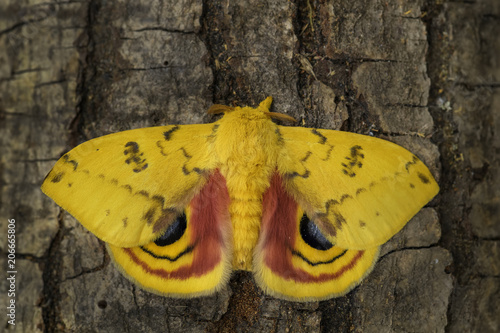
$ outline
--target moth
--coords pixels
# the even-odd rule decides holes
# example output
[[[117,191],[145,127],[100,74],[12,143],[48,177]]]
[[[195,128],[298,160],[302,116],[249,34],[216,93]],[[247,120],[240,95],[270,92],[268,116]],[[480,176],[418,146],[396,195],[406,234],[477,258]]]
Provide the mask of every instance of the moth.
[[[218,121],[208,124],[163,126],[131,130],[108,135],[85,142],[62,156],[44,180],[41,190],[105,243],[116,265],[126,277],[148,291],[172,297],[196,297],[215,293],[227,283],[233,270],[252,271],[256,282],[264,292],[279,298],[295,301],[321,300],[343,295],[357,285],[373,268],[379,254],[379,247],[401,229],[440,189],[426,166],[414,155],[396,144],[373,137],[339,131],[275,125],[271,118],[287,117],[269,111],[272,100],[269,96],[256,108],[215,105],[208,112],[225,114]]]

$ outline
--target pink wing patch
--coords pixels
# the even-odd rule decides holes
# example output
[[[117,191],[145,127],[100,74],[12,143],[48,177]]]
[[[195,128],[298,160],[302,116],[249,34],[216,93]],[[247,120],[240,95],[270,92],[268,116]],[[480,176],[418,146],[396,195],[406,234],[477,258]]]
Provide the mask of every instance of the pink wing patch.
[[[157,293],[180,296],[184,295],[188,296],[201,295],[213,292],[223,286],[229,278],[231,270],[230,258],[231,252],[231,242],[230,219],[228,211],[229,201],[230,201],[224,177],[217,170],[209,178],[206,185],[202,189],[190,202],[187,224],[184,234],[171,244],[161,246],[154,242],[139,247],[129,248],[119,248],[108,245],[116,261],[121,265],[127,276],[147,289]]]
[[[345,293],[360,282],[372,267],[378,254],[378,248],[360,251],[337,248],[334,244],[329,244],[329,248],[323,249],[316,248],[306,242],[300,230],[301,216],[299,216],[299,208],[297,203],[291,195],[286,192],[280,175],[275,173],[271,181],[270,187],[263,197],[263,213],[260,239],[255,253],[254,271],[257,282],[265,290],[278,297],[291,299],[302,298],[306,300],[310,299],[327,298]],[[325,287],[327,291],[325,296]]]

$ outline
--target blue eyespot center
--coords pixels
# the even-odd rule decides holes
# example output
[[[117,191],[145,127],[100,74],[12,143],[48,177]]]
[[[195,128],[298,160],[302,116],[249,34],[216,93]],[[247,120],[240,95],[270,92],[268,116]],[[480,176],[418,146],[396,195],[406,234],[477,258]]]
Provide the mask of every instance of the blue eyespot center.
[[[170,245],[177,241],[182,237],[186,230],[187,226],[187,221],[185,213],[183,213],[176,218],[176,219],[159,238],[153,242],[158,246],[165,246]]]
[[[300,224],[300,232],[301,236],[305,242],[305,243],[314,248],[318,250],[326,251],[333,247],[333,244],[326,239],[317,226],[314,222],[310,220],[308,216],[304,214],[301,219]]]

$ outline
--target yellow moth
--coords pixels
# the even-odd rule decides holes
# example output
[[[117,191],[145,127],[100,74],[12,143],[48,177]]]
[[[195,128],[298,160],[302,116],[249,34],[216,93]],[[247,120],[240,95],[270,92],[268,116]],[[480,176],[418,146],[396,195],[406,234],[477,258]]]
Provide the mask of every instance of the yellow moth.
[[[320,300],[343,295],[357,285],[372,269],[378,257],[379,247],[401,229],[440,189],[426,166],[414,155],[398,145],[376,138],[346,132],[276,125],[271,119],[281,115],[269,112],[270,96],[256,108],[213,105],[211,113],[225,113],[221,119],[211,124],[165,126],[131,130],[100,137],[81,144],[63,156],[48,174],[41,190],[81,222],[85,227],[106,243],[117,266],[126,276],[146,290],[172,297],[193,297],[212,294],[228,283],[232,270],[251,270],[258,285],[268,294],[294,301]]]

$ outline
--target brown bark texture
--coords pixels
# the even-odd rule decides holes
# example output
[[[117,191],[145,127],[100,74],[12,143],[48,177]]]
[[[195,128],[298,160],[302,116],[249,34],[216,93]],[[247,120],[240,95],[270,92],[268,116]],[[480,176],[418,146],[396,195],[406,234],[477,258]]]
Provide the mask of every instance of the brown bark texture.
[[[498,332],[500,328],[500,41],[500,4],[499,0],[465,1],[437,0],[316,0],[236,1],[204,0],[104,1],[0,0],[0,247],[3,277],[0,281],[0,331],[13,332]],[[324,302],[293,303],[266,296],[255,286],[250,273],[235,272],[228,287],[210,298],[172,299],[151,294],[134,286],[113,267],[102,243],[39,190],[42,180],[58,158],[74,146],[93,137],[128,129],[158,125],[201,123],[215,120],[205,112],[211,104],[255,105],[270,94],[274,99],[272,110],[294,116],[302,126],[345,130],[380,137],[401,144],[424,160],[441,184],[440,194],[414,217],[404,229],[385,245],[379,263],[362,284],[345,296]],[[15,219],[16,255],[15,326],[8,324],[7,236],[9,219]]]

